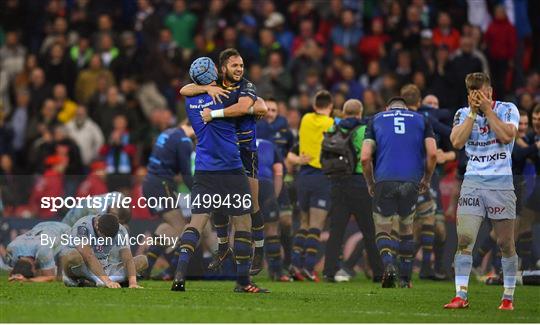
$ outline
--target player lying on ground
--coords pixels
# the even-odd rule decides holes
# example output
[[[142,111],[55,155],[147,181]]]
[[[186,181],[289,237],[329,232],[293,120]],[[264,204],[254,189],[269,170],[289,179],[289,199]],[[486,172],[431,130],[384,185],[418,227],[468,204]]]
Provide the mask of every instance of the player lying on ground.
[[[457,221],[458,246],[454,261],[456,293],[456,297],[443,307],[454,309],[468,307],[468,283],[473,261],[472,253],[480,226],[485,215],[491,220],[502,255],[501,263],[503,272],[504,292],[499,309],[513,310],[513,298],[518,267],[518,257],[516,253],[514,241],[514,226],[516,215],[516,205],[511,164],[511,155],[519,121],[519,112],[513,103],[492,101],[492,90],[489,77],[483,73],[474,73],[467,75],[465,82],[467,87],[469,106],[457,111],[451,136],[452,145],[459,150],[464,147],[469,158],[458,202]]]
[[[34,226],[30,231],[15,238],[7,247],[7,251],[3,263],[9,271],[9,281],[48,282],[56,280],[57,268],[56,261],[58,260],[62,247],[60,244],[60,239],[61,235],[70,233],[71,228],[67,225],[60,222],[41,222]],[[43,246],[42,239],[43,235],[47,237],[47,244]]]
[[[61,257],[64,285],[69,286],[94,286],[112,288],[119,288],[123,285],[132,288],[141,288],[137,282],[137,274],[141,274],[147,267],[147,258],[143,255],[133,257],[130,248],[127,243],[128,233],[124,226],[120,225],[116,216],[109,213],[95,215],[89,215],[81,219],[72,227],[69,247]],[[110,258],[111,252],[115,248],[119,250],[121,262],[113,263]]]

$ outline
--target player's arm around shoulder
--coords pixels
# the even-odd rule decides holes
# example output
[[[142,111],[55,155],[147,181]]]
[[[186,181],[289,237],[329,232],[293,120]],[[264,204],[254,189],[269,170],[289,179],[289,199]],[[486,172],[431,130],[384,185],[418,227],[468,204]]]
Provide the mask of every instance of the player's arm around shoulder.
[[[221,104],[221,96],[228,98],[229,91],[218,86],[214,83],[209,85],[198,85],[194,83],[189,84],[184,86],[180,89],[180,95],[187,97],[191,97],[196,96],[202,94],[207,94],[212,97],[215,103],[220,102]]]
[[[450,139],[453,147],[457,149],[462,149],[465,145],[470,136],[477,115],[476,111],[472,110],[469,108],[460,108],[456,113],[454,117],[454,121],[452,130],[450,135]]]

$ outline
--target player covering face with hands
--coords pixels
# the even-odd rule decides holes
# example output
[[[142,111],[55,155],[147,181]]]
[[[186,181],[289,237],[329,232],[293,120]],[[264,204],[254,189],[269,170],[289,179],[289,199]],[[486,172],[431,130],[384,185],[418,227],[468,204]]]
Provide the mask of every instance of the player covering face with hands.
[[[472,253],[481,223],[486,215],[491,220],[502,255],[501,261],[504,280],[504,292],[499,309],[512,310],[518,262],[514,241],[514,226],[516,215],[516,202],[511,165],[511,154],[519,122],[519,112],[513,103],[493,101],[489,77],[483,73],[472,73],[465,78],[468,93],[469,107],[462,108],[455,114],[454,125],[450,138],[453,146],[458,149],[464,148],[469,158],[458,202],[457,219],[458,247],[454,261],[455,273],[456,297],[443,307],[452,309],[469,307],[468,292],[468,284],[473,260]]]

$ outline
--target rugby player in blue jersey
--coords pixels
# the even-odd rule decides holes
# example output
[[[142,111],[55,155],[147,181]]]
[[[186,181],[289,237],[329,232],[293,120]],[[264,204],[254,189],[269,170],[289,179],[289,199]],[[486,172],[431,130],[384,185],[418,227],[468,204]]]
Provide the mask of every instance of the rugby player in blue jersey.
[[[491,220],[498,244],[502,253],[501,263],[503,272],[504,291],[499,309],[506,310],[513,310],[513,296],[516,283],[516,275],[518,268],[518,260],[514,240],[514,227],[516,215],[516,198],[514,190],[511,160],[512,151],[519,124],[519,113],[514,103],[493,101],[490,79],[486,73],[477,72],[467,75],[465,81],[468,94],[469,106],[460,109],[456,112],[451,137],[452,145],[458,149],[465,148],[468,158],[467,166],[458,201],[457,220],[458,247],[454,260],[456,295],[445,307],[451,309],[465,308],[469,307],[468,294],[468,283],[473,261],[472,253],[480,226],[485,216]]]
[[[182,233],[185,223],[179,204],[179,198],[176,190],[177,186],[175,179],[179,175],[190,190],[192,186],[191,165],[191,156],[193,149],[193,143],[181,125],[165,130],[157,137],[150,156],[147,168],[148,172],[142,184],[143,194],[147,201],[152,200],[159,200],[160,205],[149,209],[152,214],[161,216],[164,222],[159,225],[153,234],[157,238],[163,235],[177,237]],[[152,269],[158,257],[166,251],[167,247],[157,243],[149,247],[147,254],[149,264],[144,277],[149,278]],[[164,255],[172,269],[176,266],[176,259],[178,252],[171,251]],[[166,280],[171,275],[168,271],[160,277]]]
[[[232,217],[235,230],[233,250],[237,268],[237,283],[234,292],[261,293],[270,291],[258,287],[251,281],[249,276],[252,254],[251,213],[253,208],[252,197],[247,176],[244,170],[238,145],[237,126],[236,119],[224,118],[208,123],[203,120],[202,113],[205,108],[215,111],[223,111],[223,104],[218,101],[214,101],[212,96],[206,93],[186,97],[186,110],[197,139],[195,163],[195,171],[191,196],[191,221],[186,227],[181,237],[180,252],[177,268],[171,290],[176,291],[185,291],[185,280],[188,263],[199,243],[201,233],[212,213],[228,216]],[[217,74],[206,85],[216,85]],[[216,70],[213,61],[210,68]],[[192,66],[197,64],[197,59]]]
[[[211,110],[208,108],[204,109],[202,114],[205,122],[210,123],[213,119],[228,118],[236,118],[237,135],[240,148],[240,153],[244,169],[249,179],[251,192],[253,196],[252,233],[255,248],[252,267],[250,274],[255,275],[262,269],[264,250],[264,221],[258,206],[257,156],[256,139],[256,117],[265,115],[267,111],[263,101],[257,98],[254,84],[244,78],[244,64],[240,53],[235,49],[226,49],[220,53],[219,60],[220,74],[219,87],[203,86],[192,84],[183,87],[180,92],[183,96],[192,96],[204,93],[211,95],[215,100],[223,103],[224,109]],[[218,253],[214,262],[210,266],[211,270],[217,268],[231,252],[228,242],[228,216],[216,212],[214,219],[218,237]]]
[[[382,281],[382,288],[395,287],[397,278],[396,263],[396,252],[399,252],[400,260],[399,270],[401,287],[411,287],[411,275],[414,258],[415,244],[413,238],[413,224],[418,194],[428,190],[433,172],[436,164],[436,155],[437,149],[432,128],[428,121],[423,115],[408,110],[404,99],[398,97],[390,100],[387,106],[387,111],[379,113],[372,118],[367,127],[361,154],[361,160],[365,177],[370,195],[373,196],[373,215],[375,224],[376,244],[382,259],[385,269]],[[390,236],[395,218],[399,218],[399,242]],[[375,164],[372,162],[375,155]]]

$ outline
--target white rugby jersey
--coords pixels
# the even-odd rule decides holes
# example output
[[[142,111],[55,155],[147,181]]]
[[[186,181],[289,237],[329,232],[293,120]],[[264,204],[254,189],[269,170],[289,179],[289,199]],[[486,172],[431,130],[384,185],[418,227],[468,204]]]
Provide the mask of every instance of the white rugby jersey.
[[[496,138],[496,134],[490,127],[487,119],[483,114],[479,113],[476,118],[471,134],[465,145],[465,149],[468,159],[467,166],[462,186],[483,189],[491,189],[514,190],[512,175],[512,162],[511,155],[514,144],[514,140],[508,144],[500,143]],[[495,101],[493,111],[502,122],[511,124],[518,128],[519,122],[519,111],[513,103]],[[461,125],[465,120],[470,112],[470,107],[465,107],[458,110],[455,115],[454,122],[454,126]]]
[[[72,227],[77,221],[86,216],[91,215],[95,215],[101,213],[106,212],[110,206],[118,206],[120,201],[124,198],[123,194],[116,191],[90,197],[90,202],[86,199],[81,201],[81,206],[70,209],[66,214],[62,221],[64,223]]]
[[[60,222],[41,222],[36,225],[29,231],[15,238],[7,247],[7,253],[4,259],[6,264],[10,267],[13,267],[20,257],[34,257],[37,263],[38,269],[55,269],[55,259],[60,252],[62,247],[60,244],[60,237],[64,234],[68,234],[71,229],[68,225]],[[54,246],[50,247],[49,244],[42,245],[41,238],[42,235],[47,235],[50,239],[55,238]]]
[[[90,244],[96,257],[100,262],[104,266],[108,264],[108,259],[111,253],[116,249],[120,250],[124,248],[129,248],[127,240],[128,233],[126,229],[123,225],[119,225],[118,234],[111,241],[103,242],[103,245],[96,241],[99,238],[94,229],[93,221],[98,215],[89,215],[78,220],[72,228],[71,231],[72,238],[80,238],[85,237],[90,240]],[[74,239],[69,247],[75,248],[77,243]]]

